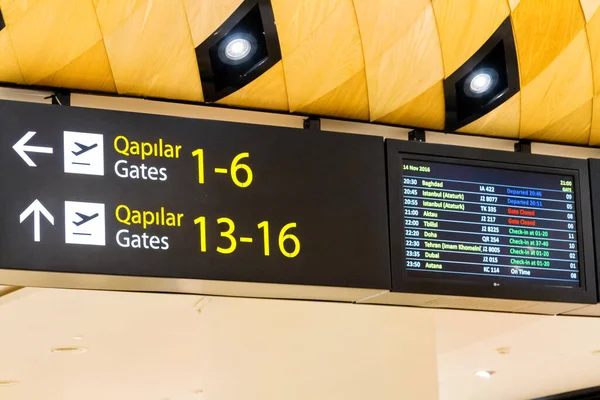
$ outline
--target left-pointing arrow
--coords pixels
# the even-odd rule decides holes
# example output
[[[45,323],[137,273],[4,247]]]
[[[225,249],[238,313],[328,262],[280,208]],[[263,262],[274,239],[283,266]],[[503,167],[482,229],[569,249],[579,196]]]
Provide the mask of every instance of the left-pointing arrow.
[[[40,215],[42,215],[54,226],[54,218],[48,210],[36,199],[27,209],[20,214],[20,223],[23,223],[25,219],[27,219],[29,215],[33,214],[34,218],[34,242],[40,242],[40,226],[41,222]]]
[[[33,167],[38,167],[29,156],[26,152],[38,153],[53,154],[53,148],[49,147],[33,146],[27,145],[28,141],[37,133],[34,131],[28,131],[13,147],[17,154],[26,162],[28,166]]]

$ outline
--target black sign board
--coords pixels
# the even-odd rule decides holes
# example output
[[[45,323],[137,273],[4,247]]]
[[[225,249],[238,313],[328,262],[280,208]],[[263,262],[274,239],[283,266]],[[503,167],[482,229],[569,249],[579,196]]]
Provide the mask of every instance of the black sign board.
[[[0,106],[0,269],[149,277],[176,278],[390,289],[389,250],[385,180],[384,144],[382,138],[254,125],[3,101]]]
[[[596,290],[587,161],[583,160],[406,142],[387,141],[393,278],[394,291],[548,301],[596,303]]]
[[[600,159],[589,159],[590,188],[591,196],[591,205],[593,213],[593,217],[594,235],[596,255],[598,255],[600,250]],[[597,278],[597,282],[600,282],[600,269],[596,268]]]

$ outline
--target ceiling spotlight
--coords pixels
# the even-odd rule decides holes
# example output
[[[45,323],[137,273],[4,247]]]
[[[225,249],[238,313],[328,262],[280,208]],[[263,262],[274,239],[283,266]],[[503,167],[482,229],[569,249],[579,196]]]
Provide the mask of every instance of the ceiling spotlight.
[[[465,81],[464,88],[466,94],[470,97],[480,97],[485,95],[493,89],[498,80],[498,75],[497,71],[491,68],[482,68],[471,73]]]
[[[225,63],[231,65],[236,65],[248,61],[253,56],[256,51],[257,44],[255,38],[248,34],[236,34],[226,37],[219,46],[218,51],[219,58]]]
[[[238,0],[239,7],[208,37],[195,49],[196,57],[205,101],[211,103],[219,100],[242,88],[262,75],[281,60],[281,52],[271,0]]]
[[[465,126],[485,115],[509,99],[520,91],[519,71],[511,19],[509,15],[481,47],[467,60],[449,76],[444,79],[444,90],[446,117],[444,131],[453,131]]]
[[[472,92],[478,93],[482,93],[486,91],[491,87],[492,83],[492,77],[487,73],[479,73],[473,77],[470,83],[470,88]]]
[[[252,48],[251,42],[244,38],[237,38],[232,40],[226,45],[225,50],[225,55],[228,59],[233,60],[239,60],[246,57],[250,52]]]
[[[490,379],[495,372],[496,371],[492,371],[480,370],[482,371],[478,371],[474,374],[478,377],[485,379]]]

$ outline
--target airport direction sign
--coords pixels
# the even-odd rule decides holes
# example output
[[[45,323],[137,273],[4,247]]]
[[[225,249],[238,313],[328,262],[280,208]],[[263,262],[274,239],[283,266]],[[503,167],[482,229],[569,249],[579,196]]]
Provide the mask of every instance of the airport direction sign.
[[[385,179],[384,142],[376,137],[256,125],[50,105],[0,101],[0,270],[187,279],[386,289],[390,288],[389,247]]]

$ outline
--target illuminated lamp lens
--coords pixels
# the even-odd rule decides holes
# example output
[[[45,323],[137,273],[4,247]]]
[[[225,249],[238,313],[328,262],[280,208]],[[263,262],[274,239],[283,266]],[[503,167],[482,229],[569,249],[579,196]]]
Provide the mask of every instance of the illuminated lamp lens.
[[[251,61],[253,56],[255,55],[258,48],[257,42],[255,37],[246,33],[234,33],[236,34],[231,34],[220,43],[218,49],[218,56],[220,61],[228,65],[240,65],[245,63]]]
[[[470,97],[480,97],[488,94],[496,86],[499,77],[497,71],[491,68],[483,68],[472,72],[465,81],[464,92]]]
[[[248,56],[252,49],[252,44],[248,39],[244,38],[234,38],[233,40],[229,41],[225,47],[225,56],[229,59],[233,61],[238,61]]]
[[[469,86],[472,92],[477,93],[482,93],[488,91],[492,84],[492,78],[489,74],[485,73],[479,73],[472,78]]]

